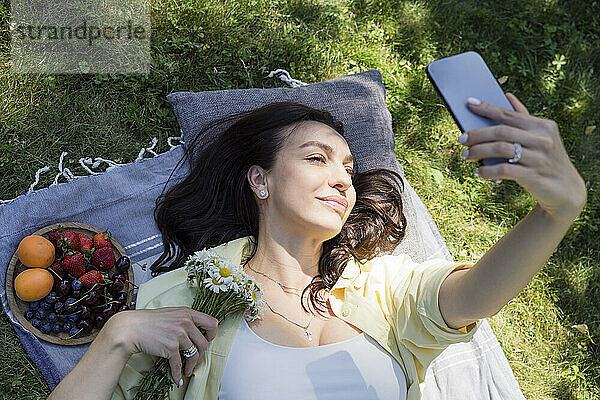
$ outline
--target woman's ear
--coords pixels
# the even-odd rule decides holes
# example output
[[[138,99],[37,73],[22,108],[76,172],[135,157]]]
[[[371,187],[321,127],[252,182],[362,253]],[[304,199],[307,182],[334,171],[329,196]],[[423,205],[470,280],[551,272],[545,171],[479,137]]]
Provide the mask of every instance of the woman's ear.
[[[248,171],[247,176],[250,185],[252,189],[257,189],[266,187],[266,179],[264,178],[265,174],[263,169],[259,166],[253,164]]]

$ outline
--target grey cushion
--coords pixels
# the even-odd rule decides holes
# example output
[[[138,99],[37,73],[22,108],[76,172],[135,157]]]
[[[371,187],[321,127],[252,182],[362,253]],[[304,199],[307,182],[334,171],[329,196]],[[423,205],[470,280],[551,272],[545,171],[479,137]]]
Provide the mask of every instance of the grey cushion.
[[[363,172],[375,168],[384,168],[397,172],[404,177],[404,172],[395,155],[395,143],[391,115],[385,103],[385,89],[380,71],[372,69],[361,73],[344,76],[336,79],[293,88],[249,89],[233,89],[197,92],[177,92],[169,94],[167,98],[172,105],[180,127],[185,146],[190,145],[202,130],[211,122],[222,117],[257,108],[272,102],[281,101],[294,101],[318,109],[328,111],[344,124],[344,134],[354,158],[357,170]],[[409,197],[419,198],[405,180],[405,194],[414,194],[404,197],[404,213],[407,220],[406,235],[394,250],[394,254],[407,253],[420,262],[425,260],[430,252],[440,256],[450,256],[444,242],[427,210],[423,206],[424,214],[419,216],[415,211],[417,205],[413,205]],[[417,229],[418,217],[424,218],[432,228],[427,243]],[[210,130],[198,139],[197,150],[220,132]]]
[[[376,168],[387,168],[403,175],[403,171],[395,156],[395,142],[392,127],[391,115],[385,104],[385,91],[380,72],[373,69],[361,73],[345,76],[335,79],[293,88],[279,88],[263,89],[257,88],[237,89],[197,92],[177,92],[169,94],[167,98],[173,106],[185,143],[190,144],[202,129],[210,122],[221,117],[258,108],[269,103],[279,101],[294,101],[318,109],[327,111],[343,123],[347,142],[356,160],[356,169],[361,172]]]

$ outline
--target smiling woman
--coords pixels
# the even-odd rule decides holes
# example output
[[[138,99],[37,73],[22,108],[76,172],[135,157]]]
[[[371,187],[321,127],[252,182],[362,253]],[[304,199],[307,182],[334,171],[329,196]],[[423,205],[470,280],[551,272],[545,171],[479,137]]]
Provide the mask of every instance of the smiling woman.
[[[407,223],[402,211],[402,178],[395,172],[383,169],[376,169],[356,174],[353,157],[346,142],[342,124],[329,114],[295,102],[276,102],[255,110],[226,117],[214,122],[190,145],[181,161],[188,160],[192,165],[190,174],[158,199],[155,218],[167,248],[151,267],[153,275],[181,267],[189,255],[200,248],[216,246],[227,241],[249,235],[259,240],[250,264],[263,273],[266,269],[257,265],[269,264],[268,275],[295,288],[302,287],[311,291],[310,299],[315,308],[325,311],[325,303],[316,296],[319,291],[330,288],[335,284],[349,258],[370,259],[377,255],[377,246],[382,253],[393,249],[404,236]],[[228,127],[206,146],[200,142],[213,128],[218,130],[229,123]],[[278,251],[272,252],[264,241],[279,240]],[[280,254],[284,248],[290,257]]]
[[[110,320],[75,368],[54,391],[52,399],[78,397],[75,386],[69,383],[89,376],[100,359],[109,364],[107,375],[92,390],[98,397],[112,395],[113,399],[148,398],[134,389],[155,355],[168,359],[173,380],[180,388],[170,392],[170,398],[235,399],[247,398],[276,399],[285,389],[286,397],[317,399],[325,393],[336,399],[392,398],[418,400],[426,368],[449,344],[470,341],[482,321],[457,329],[444,322],[438,302],[439,288],[449,274],[471,266],[435,257],[419,264],[405,254],[394,256],[387,254],[404,238],[407,224],[403,211],[403,181],[399,173],[381,168],[358,173],[341,124],[328,113],[295,102],[280,102],[215,121],[189,146],[173,172],[184,159],[190,163],[190,172],[157,198],[154,217],[163,239],[164,251],[150,267],[155,278],[139,288],[137,308]],[[243,321],[240,312],[221,320],[192,309],[183,264],[193,252],[210,247],[241,267],[261,285],[267,309],[259,320]],[[215,126],[219,131],[212,141],[198,142]],[[186,356],[183,372],[180,351]],[[191,377],[197,366],[198,376]]]

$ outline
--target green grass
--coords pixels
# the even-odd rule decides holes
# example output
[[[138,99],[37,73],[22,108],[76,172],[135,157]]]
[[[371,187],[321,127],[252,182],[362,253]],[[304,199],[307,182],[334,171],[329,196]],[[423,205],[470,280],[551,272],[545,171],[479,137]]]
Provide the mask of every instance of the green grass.
[[[462,161],[457,128],[427,79],[424,68],[431,60],[469,50],[479,51],[496,77],[507,76],[503,89],[515,93],[534,115],[557,121],[567,152],[588,186],[588,203],[550,259],[523,292],[489,320],[527,399],[600,399],[600,270],[599,217],[600,131],[585,128],[600,125],[600,6],[598,2],[568,1],[328,1],[152,1],[152,69],[149,75],[14,75],[9,72],[10,38],[8,27],[10,3],[3,0],[0,10],[0,198],[9,199],[26,192],[40,167],[51,164],[54,172],[42,174],[37,189],[52,183],[61,151],[70,152],[63,165],[77,175],[86,174],[76,161],[81,157],[98,156],[124,162],[134,161],[141,147],[148,147],[153,136],[159,139],[155,152],[168,151],[167,136],[178,136],[177,122],[164,96],[171,91],[283,86],[280,80],[265,78],[269,71],[284,67],[296,78],[309,84],[376,67],[383,76],[397,144],[396,152],[407,177],[432,214],[454,258],[475,261],[532,209],[535,201],[516,182],[506,181],[499,186],[473,176],[474,164]],[[50,394],[44,379],[29,359],[3,313],[0,320],[1,344],[4,362],[0,363],[0,393],[7,398],[41,398]],[[571,327],[577,324],[588,324],[590,337]]]

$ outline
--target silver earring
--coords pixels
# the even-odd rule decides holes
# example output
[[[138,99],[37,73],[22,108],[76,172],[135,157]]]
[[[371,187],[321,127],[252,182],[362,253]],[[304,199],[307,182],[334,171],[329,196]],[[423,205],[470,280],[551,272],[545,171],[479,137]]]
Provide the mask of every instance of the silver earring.
[[[266,194],[267,194],[265,190],[260,190],[259,192],[259,196],[262,198],[266,196]]]

